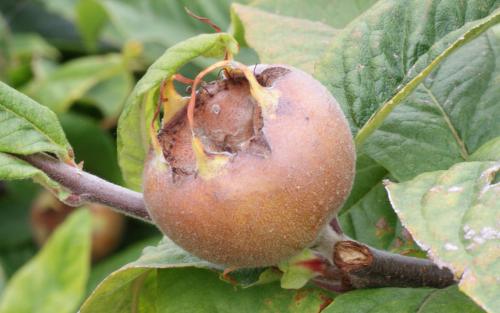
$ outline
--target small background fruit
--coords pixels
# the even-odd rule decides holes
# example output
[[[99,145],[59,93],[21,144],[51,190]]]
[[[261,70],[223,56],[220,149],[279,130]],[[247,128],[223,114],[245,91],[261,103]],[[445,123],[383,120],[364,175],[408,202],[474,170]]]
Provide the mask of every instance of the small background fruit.
[[[120,243],[124,230],[125,223],[124,216],[115,212],[108,207],[98,204],[90,204],[86,205],[92,213],[92,261],[97,261],[108,255],[116,249]],[[31,221],[34,240],[40,247],[46,242],[52,233],[76,208],[68,206],[60,201],[49,192],[43,191],[33,203],[31,211]]]

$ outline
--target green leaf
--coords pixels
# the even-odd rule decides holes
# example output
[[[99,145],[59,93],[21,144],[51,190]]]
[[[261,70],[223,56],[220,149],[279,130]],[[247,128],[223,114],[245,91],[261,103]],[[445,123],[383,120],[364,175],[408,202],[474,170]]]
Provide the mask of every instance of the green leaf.
[[[245,43],[252,48],[256,50],[262,63],[273,64],[287,64],[300,68],[309,73],[313,73],[315,63],[326,50],[337,31],[329,26],[320,22],[314,22],[307,20],[273,14],[247,6],[237,4],[233,4],[231,8],[232,23],[235,34],[239,41]],[[273,25],[272,30],[269,30],[269,25]]]
[[[356,158],[356,170],[354,183],[351,192],[342,209],[341,213],[345,212],[364,197],[374,186],[381,182],[383,178],[387,175],[387,170],[385,169],[364,153],[358,150]]]
[[[171,312],[180,313],[185,312],[194,313],[253,312],[257,313],[262,312],[286,312],[315,313],[331,302],[331,297],[327,292],[313,288],[306,288],[299,290],[284,290],[276,283],[241,289],[236,289],[232,286],[219,280],[217,274],[206,270],[185,268],[187,269],[163,270],[158,271],[157,286],[156,307],[162,312]]]
[[[346,212],[338,217],[345,233],[353,238],[376,248],[383,249],[388,249],[396,238],[397,217],[391,207],[382,184],[378,183],[361,199]]]
[[[70,61],[60,67],[42,80],[36,81],[27,88],[27,93],[40,102],[58,113],[66,111],[73,102],[81,98],[94,87],[99,84],[118,77],[130,76],[126,67],[125,61],[121,55],[117,54],[110,54],[103,56],[89,56]],[[110,109],[103,109],[104,112],[112,112],[116,115],[121,107],[125,98],[129,91],[130,85],[124,85],[125,91],[121,91],[119,96],[115,99],[111,98],[111,103],[102,103],[98,106],[110,105]]]
[[[322,313],[383,313],[387,312],[396,313],[460,313],[464,312],[471,313],[479,313],[483,312],[480,308],[464,295],[457,290],[456,286],[452,286],[445,289],[434,289],[422,288],[418,289],[410,288],[385,288],[358,290],[346,293],[337,297],[334,302],[325,309]]]
[[[422,174],[410,181],[398,184],[388,182],[386,187],[390,196],[391,203],[402,222],[422,248],[428,251],[430,256],[439,264],[450,267],[457,277],[462,277],[458,287],[491,313],[500,307],[500,288],[493,273],[500,273],[500,250],[499,246],[500,232],[498,221],[500,217],[500,183],[492,183],[500,171],[500,162],[467,162],[457,164],[448,170]]]
[[[105,279],[108,275],[117,270],[121,267],[139,258],[144,248],[148,246],[157,244],[161,238],[158,236],[141,241],[128,246],[123,250],[109,257],[102,261],[92,268],[87,286],[87,294],[94,290],[99,283]]]
[[[137,307],[137,298],[141,292],[141,286],[148,275],[154,274],[156,269],[161,268],[197,267],[202,268],[212,268],[211,264],[192,256],[171,242],[168,238],[165,238],[158,246],[145,248],[141,257],[136,261],[128,264],[116,271],[110,274],[107,278],[102,281],[84,303],[80,310],[81,313],[94,312],[101,312],[118,313],[132,311]]]
[[[381,0],[370,9],[340,32],[334,39],[328,51],[316,68],[316,75],[329,89],[339,102],[350,123],[354,134],[366,123],[370,116],[395,94],[399,90],[403,93],[391,101],[395,103],[387,106],[386,111],[392,111],[391,105],[396,105],[409,93],[428,72],[460,46],[474,38],[496,23],[499,13],[492,13],[500,4],[495,0],[475,0],[464,2],[452,0],[431,0],[423,2],[419,0],[400,1],[396,0]],[[446,36],[448,45],[437,45],[431,57],[427,58],[418,71],[412,69],[416,62],[436,43]],[[412,82],[408,87],[406,82]]]
[[[0,301],[0,312],[4,313],[13,312],[17,313],[32,312],[74,312],[84,294],[90,263],[90,249],[91,219],[88,210],[79,210],[70,216],[56,231],[37,256],[28,263],[12,277]]]
[[[62,159],[66,160],[70,159],[68,150],[72,149],[67,141],[55,114],[47,108],[37,103],[31,99],[5,84],[0,81],[0,152],[26,155],[41,152],[52,152],[58,155]]]
[[[373,247],[392,251],[397,253],[401,253],[418,257],[423,256],[420,250],[409,234],[400,223],[391,206],[381,183],[383,178],[387,176],[387,171],[364,153],[358,151],[356,163],[356,175],[352,191],[350,195],[339,214],[339,221],[344,232],[352,238],[368,244]]]
[[[375,131],[365,145],[364,150],[381,165],[388,169],[397,180],[406,180],[424,172],[445,169],[458,162],[469,160],[471,154],[487,141],[497,137],[500,133],[500,110],[498,103],[500,96],[500,90],[497,86],[497,78],[500,74],[500,25],[491,28],[482,35],[454,52],[419,85],[387,118],[379,129]],[[498,11],[497,20],[500,21],[500,11]]]
[[[489,141],[482,146],[478,149],[470,156],[470,160],[473,161],[500,161],[500,136],[497,137]]]
[[[317,312],[322,305],[326,306],[331,300],[330,295],[326,292],[310,288],[294,291],[281,289],[277,283],[263,283],[258,286],[241,289],[219,279],[219,273],[214,271],[214,265],[192,256],[165,238],[157,247],[149,247],[145,249],[142,256],[135,262],[126,265],[106,278],[84,303],[80,311],[82,313],[103,311],[113,313],[130,312],[136,310],[149,312],[151,306],[162,312],[237,312],[251,309],[251,312],[274,312],[278,311],[297,312]]]
[[[363,12],[372,6],[378,0],[325,0],[310,2],[298,0],[255,0],[250,3],[252,5],[270,12],[282,15],[289,16],[316,21],[320,21],[336,28],[341,28]]]
[[[182,42],[170,48],[156,61],[151,66],[135,87],[127,101],[119,120],[118,129],[118,153],[120,166],[125,180],[129,187],[140,191],[144,160],[149,148],[148,130],[152,117],[155,105],[154,96],[162,81],[171,77],[184,65],[199,56],[212,57],[222,57],[227,48],[235,54],[238,48],[235,40],[231,35],[224,33],[199,35]]]

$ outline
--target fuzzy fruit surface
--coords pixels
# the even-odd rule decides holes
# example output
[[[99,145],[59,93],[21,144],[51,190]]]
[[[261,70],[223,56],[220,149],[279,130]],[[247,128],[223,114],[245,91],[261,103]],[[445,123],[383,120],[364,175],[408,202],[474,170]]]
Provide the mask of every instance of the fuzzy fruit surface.
[[[207,155],[227,155],[230,159],[210,178],[197,176],[197,163],[192,147],[192,132],[188,125],[185,110],[163,125],[158,135],[163,151],[163,156],[150,152],[144,169],[144,198],[149,212],[158,227],[176,243],[194,255],[217,264],[236,267],[253,267],[273,265],[296,254],[313,243],[330,219],[334,217],[350,192],[355,171],[355,150],[348,124],[338,104],[325,87],[309,75],[290,66],[260,65],[253,69],[259,84],[279,95],[274,114],[263,114],[261,108],[251,94],[248,81],[242,76],[221,79],[207,84],[197,93],[193,132],[203,143]]]

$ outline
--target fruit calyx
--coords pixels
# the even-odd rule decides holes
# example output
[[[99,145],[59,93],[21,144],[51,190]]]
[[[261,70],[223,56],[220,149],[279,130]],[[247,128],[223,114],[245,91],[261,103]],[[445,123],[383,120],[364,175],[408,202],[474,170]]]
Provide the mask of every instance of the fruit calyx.
[[[184,176],[195,175],[207,180],[222,172],[225,165],[241,153],[262,157],[266,157],[272,152],[263,130],[266,119],[274,119],[280,94],[272,88],[273,81],[290,71],[283,67],[270,67],[256,75],[253,70],[242,64],[231,60],[226,60],[215,63],[197,75],[192,84],[191,98],[184,98],[177,94],[173,86],[173,79],[167,80],[160,90],[160,97],[164,112],[162,126],[153,139],[154,145],[160,147],[162,155],[171,170],[173,181]],[[225,75],[213,82],[201,84],[201,89],[195,90],[205,75],[218,68],[223,68]]]

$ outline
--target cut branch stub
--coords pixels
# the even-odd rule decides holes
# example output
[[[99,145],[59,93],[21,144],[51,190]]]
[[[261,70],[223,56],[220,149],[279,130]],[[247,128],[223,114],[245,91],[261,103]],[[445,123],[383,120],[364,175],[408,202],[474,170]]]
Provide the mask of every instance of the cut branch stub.
[[[381,287],[430,287],[441,288],[446,287],[456,282],[452,273],[448,268],[440,268],[429,260],[399,255],[374,249],[353,241],[340,241],[335,244],[333,259],[335,264],[342,272],[346,273],[352,286],[356,288]]]

